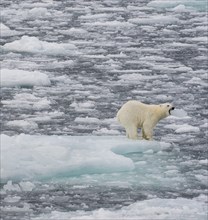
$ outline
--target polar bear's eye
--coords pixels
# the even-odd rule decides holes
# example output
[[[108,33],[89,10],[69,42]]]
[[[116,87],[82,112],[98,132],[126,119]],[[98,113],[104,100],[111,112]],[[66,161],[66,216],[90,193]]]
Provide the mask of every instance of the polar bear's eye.
[[[168,108],[170,105],[167,105]]]

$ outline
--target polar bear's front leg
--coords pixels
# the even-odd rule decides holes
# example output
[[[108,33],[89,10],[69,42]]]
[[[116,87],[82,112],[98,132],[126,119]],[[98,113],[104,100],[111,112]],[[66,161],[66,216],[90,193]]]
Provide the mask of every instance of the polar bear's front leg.
[[[130,126],[132,127],[128,127],[124,128],[126,129],[126,134],[128,138],[133,139],[138,139],[138,135],[137,128],[136,126]]]
[[[153,140],[153,128],[150,126],[146,124],[144,124],[142,130],[142,137],[147,140]]]

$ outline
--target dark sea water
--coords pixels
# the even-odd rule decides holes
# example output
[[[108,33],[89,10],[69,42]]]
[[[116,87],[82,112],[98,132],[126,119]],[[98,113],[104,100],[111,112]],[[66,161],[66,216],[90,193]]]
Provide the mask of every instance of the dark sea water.
[[[208,45],[207,34],[208,29],[207,8],[207,1],[203,0],[158,1],[128,0],[67,1],[37,0],[18,1],[1,0],[1,7],[1,133],[1,219],[166,219],[207,219],[207,188],[208,178],[207,165],[208,161],[207,154],[208,133],[207,116]],[[170,117],[160,122],[154,130],[155,144],[131,142],[124,138],[124,129],[117,124],[115,117],[118,110],[126,101],[132,99],[139,100],[143,102],[156,104],[170,102],[178,109],[183,109],[188,115],[180,118]],[[10,77],[11,69],[14,75]]]

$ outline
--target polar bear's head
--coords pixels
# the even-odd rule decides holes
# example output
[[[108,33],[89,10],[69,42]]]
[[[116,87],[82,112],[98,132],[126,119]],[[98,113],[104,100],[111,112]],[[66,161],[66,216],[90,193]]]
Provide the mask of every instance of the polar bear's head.
[[[173,107],[173,105],[169,103],[163,103],[165,104],[161,104],[160,107],[162,111],[163,112],[165,117],[169,116],[170,114],[171,116],[171,111],[175,109],[175,107]]]

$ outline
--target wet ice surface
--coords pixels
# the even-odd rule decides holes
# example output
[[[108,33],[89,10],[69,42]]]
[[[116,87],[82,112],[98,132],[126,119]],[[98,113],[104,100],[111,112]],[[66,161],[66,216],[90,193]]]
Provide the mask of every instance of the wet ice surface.
[[[207,46],[207,32],[206,1],[182,1],[105,1],[30,1],[2,1],[1,22],[1,57],[3,61],[1,67],[1,107],[2,119],[1,130],[4,135],[4,175],[2,176],[1,193],[2,219],[26,219],[30,216],[42,219],[73,218],[140,218],[167,218],[177,214],[183,219],[193,217],[206,220],[205,199],[207,192]],[[178,112],[159,123],[155,130],[155,138],[157,142],[170,144],[169,149],[157,148],[140,143],[129,145],[123,136],[125,131],[116,123],[115,116],[120,106],[130,98],[153,104],[168,102],[172,102]],[[64,152],[68,152],[72,140],[61,142],[65,135],[72,135],[79,140],[78,136],[90,136],[92,145],[97,142],[95,151],[88,145],[77,145],[81,148],[67,158]],[[108,145],[103,144],[103,135],[112,136]],[[88,170],[81,162],[86,154],[88,159]],[[125,143],[118,149],[113,145],[116,141]],[[39,137],[37,143],[34,135],[44,135],[44,140]],[[144,207],[152,207],[153,211],[148,214]],[[15,135],[13,142],[8,136]],[[30,134],[27,138],[20,133]],[[51,135],[58,135],[51,141]],[[134,210],[144,210],[139,214]]]

